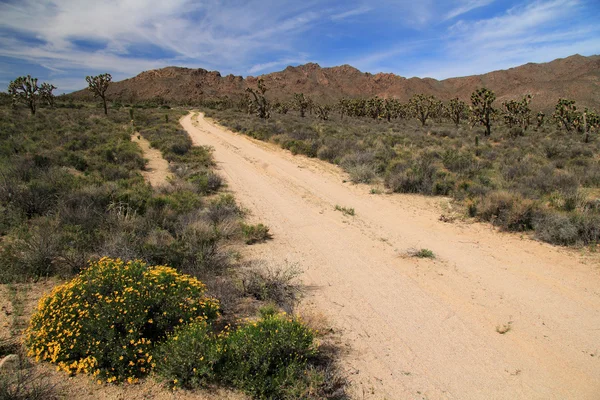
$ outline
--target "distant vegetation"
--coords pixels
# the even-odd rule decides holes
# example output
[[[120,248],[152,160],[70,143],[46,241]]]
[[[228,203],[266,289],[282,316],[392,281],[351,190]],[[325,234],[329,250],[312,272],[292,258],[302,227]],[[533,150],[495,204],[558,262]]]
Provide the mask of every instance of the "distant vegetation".
[[[525,95],[519,100],[508,100],[497,106],[495,93],[485,88],[475,90],[468,105],[457,98],[445,103],[432,96],[416,94],[406,104],[391,98],[344,98],[333,104],[320,104],[301,93],[296,93],[292,101],[286,102],[266,97],[267,89],[262,82],[260,106],[246,98],[237,103],[230,100],[205,102],[206,114],[230,128],[262,140],[271,141],[292,152],[322,159],[339,165],[348,172],[353,183],[366,183],[381,179],[392,192],[451,196],[464,205],[467,214],[510,231],[533,231],[542,240],[559,245],[594,244],[600,242],[600,119],[596,111],[578,108],[573,100],[559,99],[549,120],[543,112],[533,113],[530,107],[531,95]]]

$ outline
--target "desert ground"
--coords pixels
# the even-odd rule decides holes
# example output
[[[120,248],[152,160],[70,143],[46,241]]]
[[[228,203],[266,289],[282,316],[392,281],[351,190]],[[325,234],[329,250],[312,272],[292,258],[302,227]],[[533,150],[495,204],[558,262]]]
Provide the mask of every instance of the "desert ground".
[[[450,199],[386,193],[372,186],[350,184],[339,167],[314,159],[294,155],[276,146],[228,131],[198,113],[190,113],[180,121],[196,145],[212,146],[220,174],[226,179],[229,188],[255,220],[268,224],[274,237],[271,241],[253,247],[252,258],[297,264],[304,271],[302,278],[308,289],[302,305],[323,312],[347,349],[341,362],[351,381],[351,390],[357,398],[390,399],[596,399],[600,390],[600,269],[598,253],[551,246],[518,234],[498,232],[489,225],[454,219]],[[435,259],[411,257],[411,251],[422,248],[432,250]],[[355,209],[355,216],[340,212],[336,206]]]

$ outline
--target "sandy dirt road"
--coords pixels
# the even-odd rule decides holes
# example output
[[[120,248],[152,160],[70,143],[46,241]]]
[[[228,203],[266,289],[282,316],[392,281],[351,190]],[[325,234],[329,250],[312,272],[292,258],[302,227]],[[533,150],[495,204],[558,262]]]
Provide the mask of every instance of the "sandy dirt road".
[[[439,221],[443,199],[404,195],[370,195],[368,186],[343,183],[345,176],[337,167],[312,159],[295,156],[272,145],[230,132],[203,118],[202,114],[191,114],[180,120],[195,144],[212,146],[217,163],[231,190],[256,219],[269,225],[275,239],[256,248],[256,257],[297,262],[304,270],[303,281],[312,288],[305,302],[323,311],[338,329],[349,350],[342,360],[357,398],[390,399],[600,399],[600,269],[597,257],[554,247],[512,234],[498,233],[485,224],[447,223]],[[402,256],[408,248],[429,248],[437,255],[435,261]],[[356,216],[346,216],[333,208],[337,205],[355,208]],[[502,335],[496,329],[506,324],[511,329]]]
[[[147,161],[146,168],[141,172],[146,181],[154,187],[158,187],[167,183],[168,179],[171,175],[169,171],[169,162],[163,158],[160,150],[151,147],[150,142],[144,138],[138,133],[134,133],[131,138],[133,142],[138,144],[142,151],[144,157]]]

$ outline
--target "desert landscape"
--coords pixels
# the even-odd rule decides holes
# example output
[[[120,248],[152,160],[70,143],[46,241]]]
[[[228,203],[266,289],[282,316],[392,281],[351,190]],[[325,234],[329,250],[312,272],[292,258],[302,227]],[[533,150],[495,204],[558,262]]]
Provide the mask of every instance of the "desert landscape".
[[[88,10],[54,0],[0,6],[10,40],[0,39],[0,80],[8,81],[0,96],[0,400],[116,399],[596,399],[600,390],[600,54],[592,21],[598,10],[584,1],[515,2],[511,7],[494,2],[443,1],[435,16],[401,5],[324,5],[262,4],[214,5],[210,3],[97,5]],[[399,47],[373,53],[375,31],[383,42],[401,31],[409,39]],[[558,17],[581,24],[577,31],[557,22]],[[471,54],[451,52],[456,44],[470,46]],[[436,72],[404,78],[402,70]],[[39,16],[39,24],[22,23],[30,13]],[[99,19],[76,22],[93,12]],[[283,57],[291,48],[301,58]],[[510,51],[499,42],[510,39]]]

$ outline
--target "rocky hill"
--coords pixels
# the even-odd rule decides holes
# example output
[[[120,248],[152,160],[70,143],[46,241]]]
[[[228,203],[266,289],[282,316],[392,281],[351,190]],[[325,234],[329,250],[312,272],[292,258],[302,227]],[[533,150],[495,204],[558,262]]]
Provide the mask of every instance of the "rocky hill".
[[[432,94],[445,101],[456,96],[466,101],[476,88],[484,86],[494,90],[499,101],[518,97],[528,93],[533,94],[532,109],[551,110],[558,98],[563,97],[574,99],[579,105],[600,109],[600,56],[587,57],[575,55],[566,58],[538,64],[531,63],[510,69],[491,72],[486,74],[440,80],[428,78],[406,78],[389,73],[364,73],[349,65],[327,68],[311,63],[295,67],[290,66],[282,71],[263,75],[264,82],[269,89],[268,97],[281,100],[288,99],[296,92],[302,92],[322,102],[333,102],[342,97],[394,97],[406,102],[414,93]],[[108,92],[108,97],[128,102],[148,100],[160,98],[168,102],[187,103],[193,104],[203,100],[227,97],[234,99],[239,98],[246,87],[256,87],[258,77],[221,76],[220,72],[176,67],[167,67],[161,69],[146,71],[132,78],[113,83]],[[86,90],[71,94],[78,99],[91,96]]]

